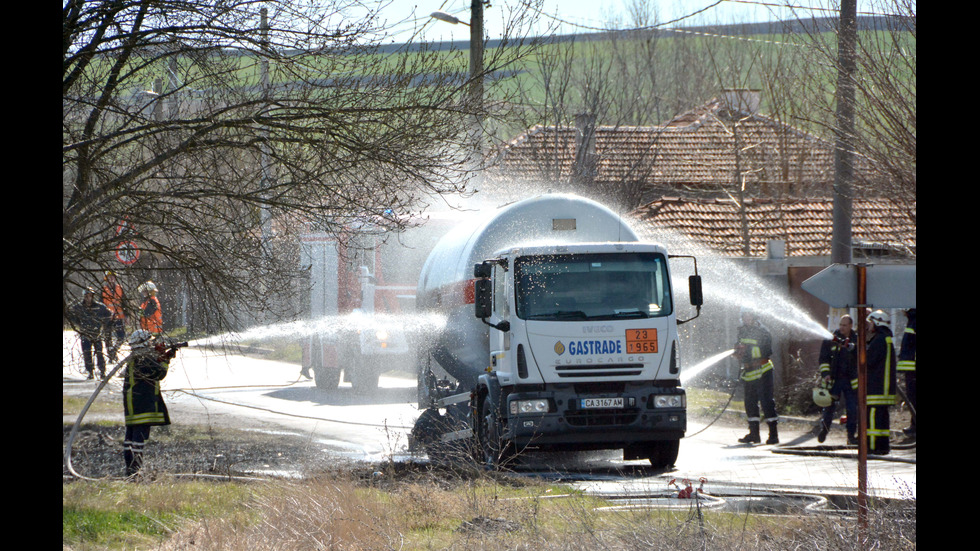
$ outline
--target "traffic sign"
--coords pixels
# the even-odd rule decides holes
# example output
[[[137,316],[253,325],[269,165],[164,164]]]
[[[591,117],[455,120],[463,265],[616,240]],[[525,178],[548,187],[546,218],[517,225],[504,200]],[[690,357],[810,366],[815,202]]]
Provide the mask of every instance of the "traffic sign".
[[[125,265],[131,265],[139,259],[140,255],[140,251],[137,245],[134,241],[122,241],[117,246],[115,250],[115,255],[118,261]]]
[[[916,265],[865,265],[866,275],[866,304],[858,304],[858,285],[857,264],[833,264],[801,283],[802,289],[831,306],[837,308],[849,308],[862,306],[875,309],[896,308],[916,308]]]

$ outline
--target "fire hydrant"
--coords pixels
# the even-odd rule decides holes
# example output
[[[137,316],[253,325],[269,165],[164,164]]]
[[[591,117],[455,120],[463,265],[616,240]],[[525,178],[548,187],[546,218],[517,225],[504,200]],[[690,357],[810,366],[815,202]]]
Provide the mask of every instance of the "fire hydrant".
[[[672,479],[667,485],[672,485],[679,490],[677,497],[679,499],[688,499],[695,497],[695,493],[701,493],[703,489],[703,485],[707,480],[704,476],[699,479],[700,484],[698,489],[695,491],[689,479],[685,479],[681,482],[686,485],[682,490],[676,483],[676,479]]]

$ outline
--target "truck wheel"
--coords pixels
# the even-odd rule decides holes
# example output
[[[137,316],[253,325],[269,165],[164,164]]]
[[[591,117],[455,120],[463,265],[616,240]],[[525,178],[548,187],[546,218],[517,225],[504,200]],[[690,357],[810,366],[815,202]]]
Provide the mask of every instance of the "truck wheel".
[[[337,367],[331,367],[315,366],[313,368],[314,380],[316,387],[325,390],[336,390],[338,387],[340,382],[341,370]]]
[[[483,402],[482,409],[482,418],[480,419],[478,435],[479,440],[477,450],[481,454],[480,461],[485,468],[495,470],[507,464],[511,458],[510,447],[502,441],[501,428],[497,413],[488,396]]]
[[[671,440],[659,441],[651,443],[648,458],[653,467],[659,469],[664,469],[675,464],[679,451],[679,439]]]

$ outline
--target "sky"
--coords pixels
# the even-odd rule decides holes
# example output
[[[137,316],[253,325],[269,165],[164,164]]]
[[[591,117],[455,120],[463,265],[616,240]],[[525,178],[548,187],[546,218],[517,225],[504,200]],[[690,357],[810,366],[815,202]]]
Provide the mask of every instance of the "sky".
[[[720,23],[740,23],[761,22],[793,18],[793,11],[782,7],[788,0],[645,0],[657,16],[657,22],[672,22],[667,27],[691,26]],[[394,0],[382,11],[382,17],[388,21],[392,34],[387,42],[403,42],[407,32],[417,25],[426,41],[448,41],[465,42],[469,40],[469,27],[460,24],[455,25],[433,19],[428,15],[437,10],[445,11],[465,21],[469,22],[471,0]],[[627,6],[633,4],[636,0],[544,0],[535,26],[531,35],[595,32],[609,28],[608,22],[620,18],[626,21]],[[504,27],[503,20],[527,0],[491,0],[491,6],[485,9],[484,25],[489,39],[500,38]],[[814,11],[796,10],[804,16],[833,16],[836,12],[827,10],[831,0],[790,0],[793,5],[820,7],[824,9]],[[858,0],[858,12],[870,12],[874,0]],[[556,28],[549,33],[549,26]]]

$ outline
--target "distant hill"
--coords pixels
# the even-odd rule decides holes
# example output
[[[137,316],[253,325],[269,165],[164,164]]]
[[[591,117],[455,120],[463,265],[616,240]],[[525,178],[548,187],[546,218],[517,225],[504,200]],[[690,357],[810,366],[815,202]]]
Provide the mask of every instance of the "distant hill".
[[[679,32],[736,36],[794,34],[808,32],[834,32],[839,24],[839,17],[822,17],[802,20],[792,20],[755,23],[682,27],[667,29],[657,29],[652,32],[666,36],[676,36]],[[556,35],[536,38],[545,43],[558,43],[572,40],[579,41],[597,41],[608,40],[611,36],[634,33],[640,36],[652,31],[646,30],[626,30],[620,31]],[[883,16],[858,16],[857,21],[858,31],[884,30],[890,28],[894,18]],[[428,42],[424,44],[427,49],[437,51],[454,49],[459,50],[467,50],[469,46],[468,40],[459,42],[451,41]],[[413,51],[419,49],[420,44],[392,44],[378,47],[380,52],[389,53],[401,51]],[[495,48],[500,46],[502,41],[498,39],[488,40],[485,48]]]

